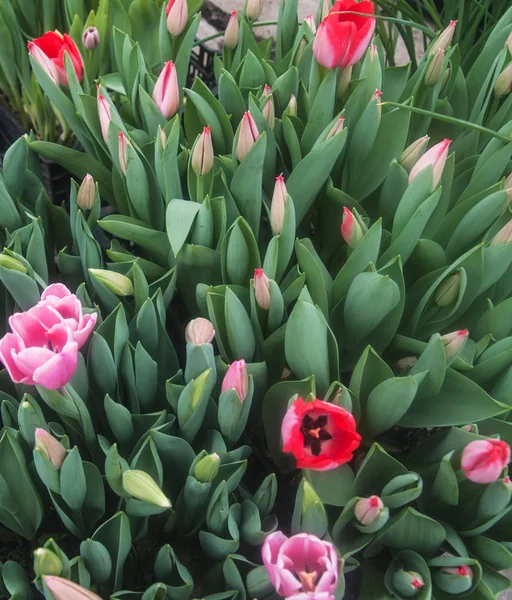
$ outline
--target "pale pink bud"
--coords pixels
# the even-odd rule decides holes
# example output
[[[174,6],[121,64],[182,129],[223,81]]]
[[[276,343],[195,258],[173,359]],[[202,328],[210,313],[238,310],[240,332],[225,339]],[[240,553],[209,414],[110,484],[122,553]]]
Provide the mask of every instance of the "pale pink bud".
[[[504,441],[489,438],[485,440],[479,440],[471,442],[465,447],[462,453],[461,466],[467,478],[473,482],[486,484],[491,483],[499,479],[504,469],[510,461],[510,446]]]
[[[207,319],[201,317],[191,320],[188,324],[185,331],[185,336],[187,344],[199,345],[211,343],[215,335],[215,331],[211,322]]]
[[[59,73],[57,68],[53,61],[33,42],[28,42],[28,48],[29,54],[33,57],[44,70],[46,73],[57,86],[59,85]]]
[[[461,351],[467,340],[469,336],[469,332],[466,328],[465,330],[460,330],[441,336],[442,341],[444,346],[446,359],[448,361],[454,357]]]
[[[429,87],[433,87],[440,81],[443,74],[444,65],[445,51],[440,48],[434,56],[433,56],[425,74],[424,81],[425,86]]]
[[[313,33],[316,33],[317,29],[314,16],[311,14],[307,16],[306,16],[304,20],[304,21],[309,27]]]
[[[185,29],[188,19],[188,5],[187,0],[170,0],[167,5],[166,10],[166,23],[168,32],[173,36],[179,36]]]
[[[236,155],[240,163],[245,158],[259,136],[259,132],[256,124],[253,118],[249,112],[246,112],[243,117],[239,130],[238,142],[237,144]]]
[[[352,72],[353,66],[347,66],[346,68],[340,69],[340,74],[338,83],[337,87],[336,96],[339,100],[344,99],[347,94],[349,87],[351,79]]]
[[[109,126],[111,119],[111,111],[109,103],[103,95],[99,94],[97,98],[98,107],[98,111],[102,134],[104,140],[107,145],[108,143],[108,134]]]
[[[297,102],[296,95],[292,94],[289,101],[288,105],[286,109],[286,113],[291,116],[297,116]]]
[[[402,167],[408,171],[412,171],[411,170],[423,154],[426,147],[430,139],[428,135],[425,135],[412,143],[404,150],[397,160],[397,161]]]
[[[510,62],[500,74],[497,79],[494,86],[494,92],[497,97],[501,97],[509,94],[512,90],[512,62]]]
[[[468,565],[462,565],[457,567],[443,567],[439,570],[442,572],[448,574],[463,576],[468,577],[472,579],[473,575],[472,570]]]
[[[96,188],[95,183],[93,177],[88,173],[83,180],[78,191],[76,201],[80,209],[84,211],[89,210],[93,207],[96,196]]]
[[[362,227],[353,214],[347,207],[344,207],[343,218],[342,220],[341,231],[342,236],[346,243],[351,247],[355,247],[360,241],[364,234]]]
[[[164,130],[160,127],[159,128],[159,133],[161,144],[163,150],[165,149],[167,142],[167,137]]]
[[[363,498],[358,501],[355,506],[355,514],[356,518],[362,525],[366,526],[374,524],[379,517],[384,507],[382,500],[377,495],[373,495],[368,498]]]
[[[203,133],[198,138],[192,154],[191,164],[195,174],[201,176],[210,173],[213,168],[214,162],[214,154],[210,129],[210,127],[208,126],[203,129]]]
[[[102,600],[98,595],[87,589],[73,582],[63,578],[55,576],[44,576],[43,579],[46,585],[52,594],[55,600]]]
[[[235,9],[232,13],[225,31],[224,38],[224,47],[228,49],[233,49],[237,46],[239,37],[239,27],[237,11]]]
[[[84,47],[88,50],[95,50],[99,45],[100,41],[98,29],[92,26],[86,29],[83,34],[82,39],[82,43]]]
[[[333,137],[342,131],[344,127],[344,122],[345,118],[342,114],[337,120],[331,129],[326,137],[326,139],[332,138]]]
[[[439,36],[432,45],[429,50],[429,56],[433,56],[440,49],[446,51],[449,47],[453,38],[457,21],[458,20],[453,20]]]
[[[157,80],[153,92],[153,100],[165,118],[168,119],[177,113],[180,105],[180,93],[176,69],[173,61],[169,61],[164,64],[164,67]]]
[[[510,243],[512,242],[512,219],[507,224],[498,231],[491,241],[489,245],[496,245]]]
[[[275,108],[272,93],[270,86],[266,85],[263,92],[263,98],[265,103],[262,109],[262,113],[267,123],[272,130],[275,126]]]
[[[234,362],[230,365],[222,383],[221,392],[227,391],[233,389],[236,391],[242,403],[248,394],[249,384],[248,377],[245,360],[240,360]]]
[[[434,190],[438,185],[440,181],[448,155],[451,140],[446,139],[435,145],[422,156],[416,163],[412,169],[409,176],[409,183],[411,183],[418,174],[430,165],[433,167],[433,173],[432,190]]]
[[[60,442],[44,429],[40,428],[36,428],[35,433],[35,447],[41,450],[47,456],[51,463],[56,469],[60,469],[66,457],[66,448]]]
[[[270,290],[270,281],[268,277],[264,273],[263,269],[259,268],[260,269],[255,269],[254,276],[254,289],[256,302],[260,308],[265,310],[269,310],[271,305]]]
[[[270,214],[270,222],[273,234],[276,235],[280,234],[282,230],[284,221],[287,198],[287,191],[283,176],[281,173],[276,179],[271,205]]]
[[[263,8],[263,0],[247,0],[246,17],[251,21],[258,19],[261,15]]]
[[[120,167],[124,175],[126,175],[127,165],[127,153],[129,142],[126,136],[123,132],[119,132],[118,137],[118,152]]]

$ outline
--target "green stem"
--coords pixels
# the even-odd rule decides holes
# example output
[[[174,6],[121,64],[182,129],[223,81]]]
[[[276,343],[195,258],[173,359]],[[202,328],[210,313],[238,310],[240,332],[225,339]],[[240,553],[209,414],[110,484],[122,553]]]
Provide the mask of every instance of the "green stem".
[[[195,42],[194,46],[200,45],[223,36],[225,31],[221,31],[201,39]],[[278,20],[272,20],[268,21],[262,21],[253,23],[252,26],[253,27],[276,25],[278,24]]]
[[[400,103],[386,101],[381,104],[383,105],[387,105],[399,108],[403,108],[417,114],[428,116],[434,119],[461,126],[489,135],[507,144],[512,142],[512,138],[501,134],[495,131],[468,121],[440,114]]]

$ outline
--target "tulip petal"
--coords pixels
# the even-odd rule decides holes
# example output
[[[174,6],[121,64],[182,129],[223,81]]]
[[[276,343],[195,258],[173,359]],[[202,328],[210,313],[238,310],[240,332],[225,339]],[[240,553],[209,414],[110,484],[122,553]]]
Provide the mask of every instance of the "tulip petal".
[[[29,311],[22,313],[14,313],[9,319],[9,324],[13,332],[22,339],[25,347],[35,346],[42,347],[47,344],[46,329],[41,322],[35,315]]]
[[[48,389],[58,389],[68,383],[73,376],[76,370],[78,359],[78,345],[74,342],[70,342],[63,348],[62,352],[53,355],[53,357],[35,370],[33,376],[34,382]]]
[[[11,379],[16,383],[24,382],[26,375],[16,364],[14,357],[15,355],[24,349],[23,341],[20,337],[12,333],[8,333],[0,339],[0,359],[7,370]]]
[[[72,295],[69,289],[63,284],[59,283],[49,285],[42,293],[41,296],[41,300],[43,301],[51,297],[64,298]]]

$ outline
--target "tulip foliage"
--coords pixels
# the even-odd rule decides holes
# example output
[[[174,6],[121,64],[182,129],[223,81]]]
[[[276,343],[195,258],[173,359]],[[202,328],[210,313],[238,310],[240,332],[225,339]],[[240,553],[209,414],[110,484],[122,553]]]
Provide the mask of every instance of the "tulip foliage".
[[[230,18],[222,54],[215,60],[216,94],[199,80],[186,87],[189,59],[200,19],[188,4],[175,0],[161,6],[157,52],[116,26],[108,39],[113,66],[96,81],[78,77],[72,56],[63,56],[64,74],[33,51],[34,74],[48,98],[73,128],[83,152],[25,136],[7,152],[0,189],[3,252],[0,256],[0,297],[6,317],[0,343],[1,374],[0,523],[34,548],[33,569],[9,559],[0,570],[0,591],[11,597],[36,598],[36,589],[49,600],[240,598],[390,599],[497,598],[511,583],[501,572],[512,567],[512,486],[508,473],[512,435],[510,383],[512,379],[512,193],[511,94],[502,94],[503,71],[511,60],[512,8],[498,21],[470,70],[463,69],[452,29],[437,34],[416,69],[392,66],[380,38],[370,39],[379,16],[371,4],[341,0],[298,23],[296,0],[281,3],[276,39],[257,42],[253,32],[261,6],[254,2]],[[74,173],[68,210],[51,205],[41,184],[36,153],[61,162]],[[338,33],[351,36],[346,48],[335,47]]]

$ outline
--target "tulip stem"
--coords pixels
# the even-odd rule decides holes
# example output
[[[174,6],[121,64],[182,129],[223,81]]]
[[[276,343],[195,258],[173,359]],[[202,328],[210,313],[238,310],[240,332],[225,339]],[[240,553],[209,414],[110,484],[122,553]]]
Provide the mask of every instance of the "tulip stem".
[[[394,23],[403,25],[408,26],[421,31],[431,38],[435,37],[437,34],[437,32],[430,29],[426,26],[424,26],[416,22],[410,20],[384,16],[380,15],[373,15],[373,18],[380,20],[387,21]],[[344,14],[342,15],[350,14],[368,17],[368,14],[355,11],[334,11],[329,14]]]
[[[460,119],[422,109],[404,104],[390,101],[386,101],[381,104],[399,108],[403,108],[417,114],[428,116],[434,119],[465,127],[493,137],[507,144],[512,142],[512,137],[508,137],[498,132],[462,119]]]
[[[208,42],[209,41],[216,39],[224,35],[224,31],[221,31],[201,39],[195,42],[193,46],[197,46]],[[253,27],[276,25],[278,24],[278,20],[271,20],[267,21],[262,21],[253,23],[252,26]]]

